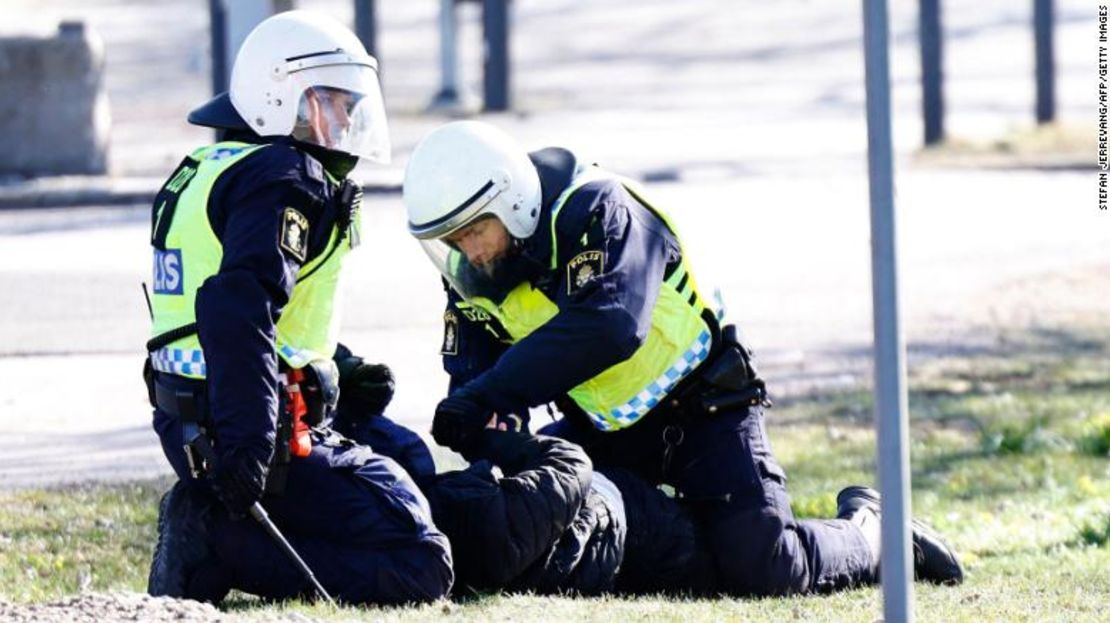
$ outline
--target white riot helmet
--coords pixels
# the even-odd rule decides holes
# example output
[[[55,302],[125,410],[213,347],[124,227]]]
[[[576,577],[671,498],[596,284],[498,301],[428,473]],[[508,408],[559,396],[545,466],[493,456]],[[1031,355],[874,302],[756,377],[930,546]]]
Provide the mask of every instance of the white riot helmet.
[[[416,146],[407,165],[403,186],[403,200],[406,208],[409,230],[420,242],[428,256],[455,290],[463,297],[490,296],[513,283],[501,283],[503,275],[471,266],[458,248],[446,241],[445,237],[483,217],[495,216],[514,239],[526,239],[535,232],[540,217],[541,190],[538,172],[525,151],[507,134],[488,124],[472,121],[459,121],[444,125],[430,133]]]
[[[409,231],[418,239],[427,240],[442,238],[484,215],[495,215],[515,239],[526,239],[534,232],[539,219],[541,192],[538,173],[524,149],[505,133],[489,124],[473,121],[459,121],[443,125],[429,134],[416,146],[407,165],[403,186],[403,200],[407,211]]]
[[[238,53],[231,76],[230,101],[252,130],[262,136],[291,136],[295,139],[383,164],[390,161],[390,145],[376,62],[353,33],[337,21],[313,12],[297,10],[277,14],[263,21],[247,36]]]

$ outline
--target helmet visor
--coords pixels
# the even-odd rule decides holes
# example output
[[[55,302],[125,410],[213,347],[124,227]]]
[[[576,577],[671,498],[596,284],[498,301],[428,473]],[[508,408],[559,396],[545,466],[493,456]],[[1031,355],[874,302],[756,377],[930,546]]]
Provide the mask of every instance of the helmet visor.
[[[479,297],[487,298],[496,303],[500,303],[511,290],[525,279],[515,267],[518,263],[514,257],[508,256],[481,266],[476,266],[470,263],[465,255],[452,244],[442,239],[418,240],[427,255],[451,287],[464,299]]]
[[[388,164],[390,160],[390,145],[387,121],[376,71],[370,65],[356,64],[339,64],[310,68],[290,74],[295,93],[299,93],[296,119],[292,135],[298,140],[355,156],[379,164]]]

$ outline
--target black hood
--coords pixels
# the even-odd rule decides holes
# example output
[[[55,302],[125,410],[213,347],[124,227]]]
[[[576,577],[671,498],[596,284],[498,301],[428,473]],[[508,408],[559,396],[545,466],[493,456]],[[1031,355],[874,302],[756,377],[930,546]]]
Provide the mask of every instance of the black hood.
[[[242,130],[251,131],[249,125],[239,114],[230,101],[229,93],[225,91],[217,95],[212,99],[191,111],[187,118],[188,122],[195,125],[230,130]]]
[[[549,147],[528,154],[539,175],[541,186],[541,199],[542,213],[546,213],[557,198],[570,184],[578,167],[578,159],[571,151],[560,147]]]
[[[520,256],[527,260],[526,266],[521,269],[525,275],[538,278],[545,273],[551,250],[550,236],[537,234],[549,231],[552,216],[551,212],[554,202],[572,182],[579,167],[579,161],[573,152],[561,147],[549,147],[528,154],[539,175],[541,187],[541,204],[540,217],[533,235],[519,243]]]

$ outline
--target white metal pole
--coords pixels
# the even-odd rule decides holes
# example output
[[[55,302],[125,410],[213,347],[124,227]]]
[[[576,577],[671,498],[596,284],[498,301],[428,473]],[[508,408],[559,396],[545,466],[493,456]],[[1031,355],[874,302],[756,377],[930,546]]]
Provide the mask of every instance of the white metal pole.
[[[461,96],[458,67],[458,46],[457,39],[458,21],[456,11],[456,0],[440,0],[439,30],[440,34],[440,64],[441,84],[439,92],[433,98],[432,107],[453,107],[459,104]]]
[[[909,622],[913,620],[912,556],[909,526],[910,510],[910,486],[908,452],[908,425],[904,349],[900,325],[896,244],[896,216],[894,208],[888,45],[887,0],[864,0],[864,30],[872,257],[873,312],[874,316],[875,417],[878,430],[879,480],[882,496],[882,540],[881,565],[884,617],[887,623]]]

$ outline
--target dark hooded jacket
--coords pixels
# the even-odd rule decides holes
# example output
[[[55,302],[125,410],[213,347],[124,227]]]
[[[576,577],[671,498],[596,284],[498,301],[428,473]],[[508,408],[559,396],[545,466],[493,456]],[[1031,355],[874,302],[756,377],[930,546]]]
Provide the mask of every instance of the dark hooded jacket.
[[[467,458],[472,462],[467,468],[436,474],[429,450],[417,434],[381,415],[357,418],[346,412],[342,398],[335,428],[352,439],[396,460],[412,475],[430,502],[434,522],[451,541],[456,575],[455,592],[459,594],[505,590],[525,592],[593,595],[611,591],[622,561],[626,528],[620,492],[603,477],[595,477],[590,460],[579,446],[557,438],[499,431],[485,431]]]
[[[432,505],[434,521],[451,541],[456,563],[456,592],[482,592],[501,589],[519,592],[597,594],[610,591],[622,560],[625,530],[622,502],[616,488],[594,477],[589,459],[578,446],[556,438],[486,430],[470,458],[473,462],[466,469],[442,473],[421,483]]]

